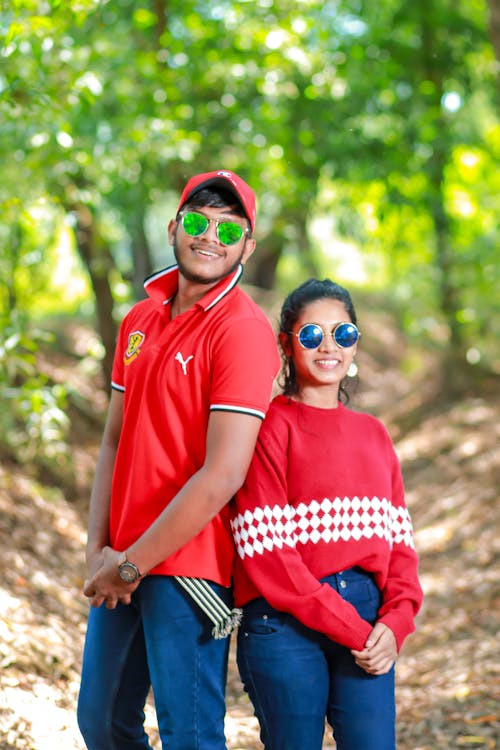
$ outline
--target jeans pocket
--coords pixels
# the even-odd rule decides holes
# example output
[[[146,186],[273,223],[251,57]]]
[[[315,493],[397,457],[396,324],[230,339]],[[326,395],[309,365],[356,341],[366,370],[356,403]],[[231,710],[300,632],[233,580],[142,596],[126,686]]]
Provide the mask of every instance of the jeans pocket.
[[[368,580],[358,583],[354,588],[353,595],[350,600],[360,616],[367,621],[373,623],[376,621],[382,598],[379,590],[373,581]]]
[[[286,614],[278,611],[271,607],[265,600],[259,599],[251,602],[243,608],[243,618],[239,629],[246,635],[272,635],[278,632],[282,627]]]

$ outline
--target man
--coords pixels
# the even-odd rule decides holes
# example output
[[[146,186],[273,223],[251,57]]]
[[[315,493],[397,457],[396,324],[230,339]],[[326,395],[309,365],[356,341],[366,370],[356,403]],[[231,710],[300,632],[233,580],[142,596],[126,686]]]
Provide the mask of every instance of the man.
[[[183,189],[176,218],[169,223],[168,232],[178,264],[150,276],[145,283],[148,298],[134,305],[121,324],[114,361],[111,399],[91,497],[87,551],[89,578],[83,589],[91,604],[84,654],[78,712],[79,725],[89,750],[133,750],[150,748],[143,725],[145,699],[152,684],[162,746],[171,750],[223,750],[228,639],[212,638],[210,620],[179,582],[182,578],[208,581],[211,589],[229,604],[233,549],[226,505],[243,482],[279,366],[279,358],[272,327],[259,307],[237,286],[243,267],[254,251],[255,197],[250,187],[235,173],[222,170],[193,176]]]

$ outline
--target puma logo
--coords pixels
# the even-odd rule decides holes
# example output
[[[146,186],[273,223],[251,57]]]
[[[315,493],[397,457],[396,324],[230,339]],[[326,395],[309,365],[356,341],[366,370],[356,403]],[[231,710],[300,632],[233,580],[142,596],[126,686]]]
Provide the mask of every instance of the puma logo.
[[[179,362],[182,368],[184,375],[187,375],[187,366],[188,362],[192,359],[194,355],[190,355],[185,361],[180,351],[175,355],[175,360]]]

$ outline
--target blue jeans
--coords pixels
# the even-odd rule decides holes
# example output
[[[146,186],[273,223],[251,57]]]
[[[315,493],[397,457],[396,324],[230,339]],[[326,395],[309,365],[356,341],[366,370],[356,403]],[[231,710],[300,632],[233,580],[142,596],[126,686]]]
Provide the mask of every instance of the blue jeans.
[[[261,597],[246,605],[238,636],[238,665],[245,688],[253,704],[261,729],[261,738],[267,750],[321,750],[326,718],[332,728],[338,750],[395,750],[394,666],[387,675],[372,676],[357,666],[349,650],[317,632],[307,628],[290,615],[274,609]],[[370,575],[359,569],[354,568],[323,578],[346,600],[352,603],[363,618],[374,624],[380,604],[380,593]]]
[[[78,709],[79,727],[89,750],[145,750],[151,748],[143,726],[145,700],[152,685],[162,747],[171,750],[226,750],[224,732],[225,694],[229,638],[215,640],[211,634],[212,623],[172,577],[150,576],[144,579],[134,593],[132,603],[109,611],[103,606],[90,610],[84,653]],[[231,606],[231,591],[211,583],[220,596]]]

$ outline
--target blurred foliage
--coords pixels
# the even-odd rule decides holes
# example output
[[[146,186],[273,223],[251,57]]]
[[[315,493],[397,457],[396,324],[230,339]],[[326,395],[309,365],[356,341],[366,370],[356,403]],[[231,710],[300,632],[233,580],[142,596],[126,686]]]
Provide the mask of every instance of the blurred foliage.
[[[34,330],[26,331],[20,320],[14,315],[11,320],[2,322],[3,339],[0,343],[0,391],[2,406],[0,413],[0,444],[2,451],[24,462],[39,459],[48,464],[59,464],[66,459],[66,439],[69,422],[64,410],[66,405],[66,389],[62,384],[49,382],[47,376],[39,371],[37,363],[37,352],[39,343],[47,341],[47,334]]]
[[[31,318],[41,311],[65,309],[73,298],[75,311],[85,298],[94,304],[97,329],[107,353],[102,365],[107,378],[121,304],[140,297],[144,275],[172,260],[166,241],[166,226],[177,205],[175,199],[191,173],[222,167],[236,170],[253,185],[259,198],[258,251],[244,272],[247,282],[284,292],[310,274],[328,274],[351,286],[385,292],[408,335],[423,337],[444,355],[452,373],[478,366],[498,372],[498,249],[500,124],[498,116],[499,61],[495,58],[496,26],[486,0],[388,0],[383,4],[357,0],[275,0],[198,2],[194,0],[12,0],[3,3],[0,21],[0,145],[3,178],[0,188],[0,307]],[[54,269],[64,254],[66,273],[54,286]]]

